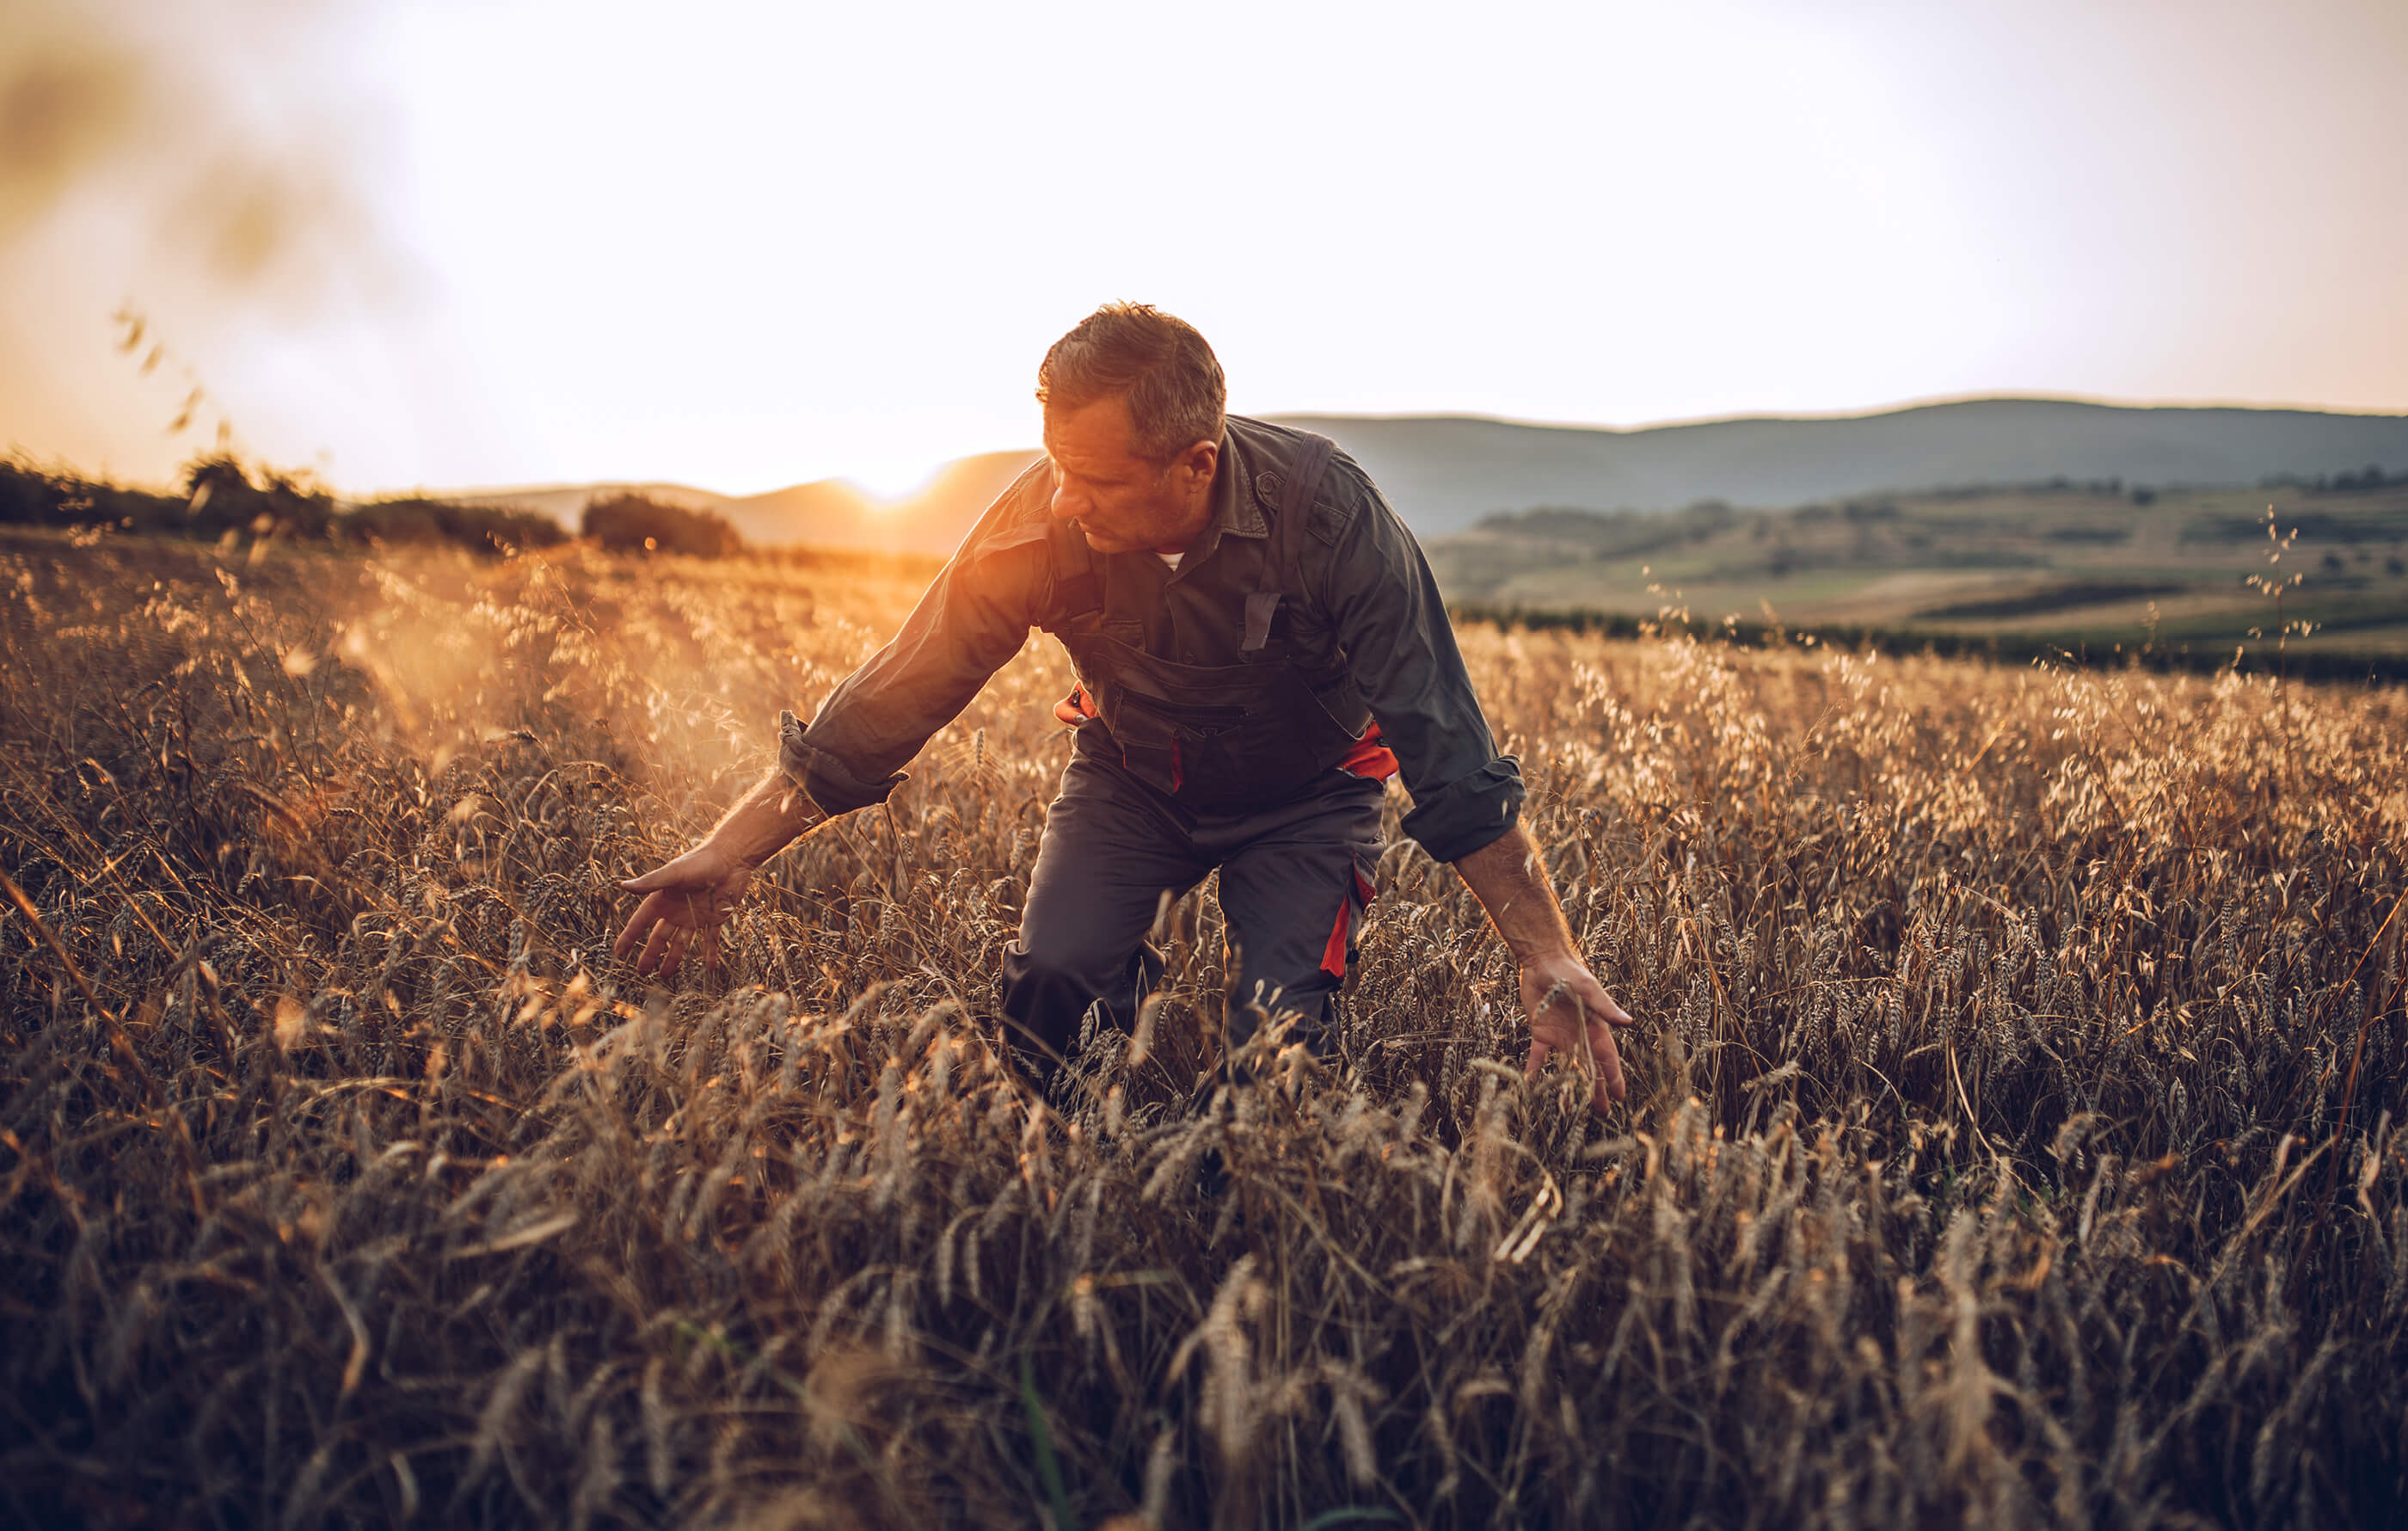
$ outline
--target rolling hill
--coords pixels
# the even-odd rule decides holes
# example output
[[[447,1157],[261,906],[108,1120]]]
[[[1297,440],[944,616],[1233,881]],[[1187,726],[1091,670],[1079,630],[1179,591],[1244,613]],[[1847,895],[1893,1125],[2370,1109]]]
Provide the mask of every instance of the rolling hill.
[[[1663,511],[1711,498],[1753,507],[1780,507],[1877,492],[2064,478],[2161,485],[2242,485],[2277,475],[2310,476],[2377,464],[2396,470],[2408,465],[2408,416],[2355,415],[2290,409],[2142,408],[2042,399],[1987,399],[1912,408],[1847,418],[1747,418],[1629,430],[1520,424],[1458,417],[1283,416],[1284,422],[1332,436],[1369,470],[1421,537],[1465,530],[1487,511],[1543,507]]]
[[[948,554],[982,509],[1036,457],[1035,451],[1005,451],[961,458],[944,465],[924,489],[898,502],[882,502],[844,479],[817,480],[750,496],[732,496],[676,482],[606,482],[458,491],[438,497],[538,511],[574,527],[589,501],[628,494],[724,516],[751,544],[767,547],[803,545],[893,552]]]
[[[1661,511],[1710,499],[1769,508],[1887,491],[2064,479],[2163,486],[2253,484],[2272,476],[2327,474],[2373,465],[2408,468],[2408,416],[2230,408],[2143,408],[2059,400],[2000,398],[1929,405],[1839,419],[1756,417],[1633,429],[1526,424],[1470,417],[1277,416],[1277,420],[1329,435],[1365,465],[1414,531],[1426,540],[1467,530],[1488,512],[1550,507]],[[946,554],[984,507],[1036,454],[1008,451],[958,459],[911,498],[886,508],[843,480],[820,480],[743,498],[673,484],[556,486],[455,494],[452,498],[541,509],[572,523],[588,497],[628,489],[726,515],[751,541]]]

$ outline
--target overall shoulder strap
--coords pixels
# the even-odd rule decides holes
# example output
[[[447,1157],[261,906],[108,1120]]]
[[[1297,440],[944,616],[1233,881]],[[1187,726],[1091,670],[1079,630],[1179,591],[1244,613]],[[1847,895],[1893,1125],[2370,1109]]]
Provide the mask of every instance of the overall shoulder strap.
[[[1283,594],[1282,586],[1294,578],[1304,523],[1336,444],[1327,437],[1311,433],[1299,433],[1303,440],[1283,483],[1281,497],[1270,530],[1257,590],[1247,597],[1241,652],[1251,655],[1264,651]]]

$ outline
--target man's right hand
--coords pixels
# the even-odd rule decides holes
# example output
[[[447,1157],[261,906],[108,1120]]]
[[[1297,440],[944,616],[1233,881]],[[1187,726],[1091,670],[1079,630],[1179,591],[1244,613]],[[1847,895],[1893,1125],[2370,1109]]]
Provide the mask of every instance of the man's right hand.
[[[641,946],[636,964],[638,974],[673,978],[686,953],[693,949],[711,967],[717,966],[719,928],[746,892],[755,867],[707,841],[650,873],[620,882],[623,890],[646,894],[614,943],[614,955],[623,959]]]

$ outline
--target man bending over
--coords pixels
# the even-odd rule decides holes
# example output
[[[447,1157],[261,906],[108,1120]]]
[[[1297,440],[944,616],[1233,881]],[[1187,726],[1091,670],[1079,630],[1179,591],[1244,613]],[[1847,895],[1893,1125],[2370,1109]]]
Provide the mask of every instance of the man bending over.
[[[1324,437],[1226,412],[1222,368],[1197,331],[1149,306],[1101,308],[1052,347],[1038,372],[1045,454],[985,511],[895,638],[828,694],[810,726],[782,714],[781,765],[695,848],[624,887],[646,894],[616,942],[642,971],[672,975],[689,949],[715,957],[716,932],[765,860],[827,818],[882,801],[905,779],[897,772],[1040,627],[1071,655],[1079,684],[1054,709],[1075,732],[1074,750],[1049,813],[1018,936],[1003,952],[1003,1007],[1013,1058],[1041,1087],[1065,1062],[1093,1005],[1125,1029],[1164,967],[1145,937],[1165,893],[1179,897],[1214,869],[1239,972],[1224,1047],[1241,1044],[1262,1009],[1298,1015],[1297,1036],[1326,1052],[1330,997],[1344,977],[1378,851],[1383,782],[1400,771],[1415,803],[1402,828],[1472,889],[1518,961],[1532,1072],[1556,1051],[1593,1073],[1596,1109],[1625,1093],[1611,1026],[1632,1023],[1580,958],[1519,810],[1525,791],[1514,760],[1498,756],[1420,547],[1360,468]]]

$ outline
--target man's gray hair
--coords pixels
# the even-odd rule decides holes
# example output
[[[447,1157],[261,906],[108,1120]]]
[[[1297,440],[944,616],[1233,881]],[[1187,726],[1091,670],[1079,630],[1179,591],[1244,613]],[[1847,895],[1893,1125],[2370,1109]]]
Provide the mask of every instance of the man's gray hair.
[[[1114,302],[1098,308],[1051,347],[1039,367],[1036,395],[1041,404],[1077,410],[1106,397],[1125,396],[1139,454],[1153,462],[1165,465],[1197,441],[1219,441],[1224,430],[1226,393],[1224,374],[1209,344],[1192,325],[1147,305]]]

